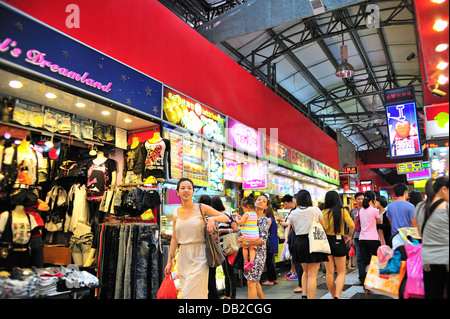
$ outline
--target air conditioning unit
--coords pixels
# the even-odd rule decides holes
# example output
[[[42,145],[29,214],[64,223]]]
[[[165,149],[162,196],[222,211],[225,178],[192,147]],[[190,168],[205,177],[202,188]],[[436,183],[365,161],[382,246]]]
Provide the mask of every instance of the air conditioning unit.
[[[325,12],[326,10],[325,6],[323,5],[322,0],[309,0],[309,2],[313,11],[314,15],[320,14]]]

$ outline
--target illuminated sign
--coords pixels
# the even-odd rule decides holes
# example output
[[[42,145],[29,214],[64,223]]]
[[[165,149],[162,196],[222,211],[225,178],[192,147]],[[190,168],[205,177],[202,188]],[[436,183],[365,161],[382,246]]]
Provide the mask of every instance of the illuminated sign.
[[[428,179],[432,177],[431,168],[424,168],[422,171],[418,172],[411,173],[407,173],[407,181],[412,181],[419,180]]]
[[[243,164],[243,189],[263,189],[268,187],[268,162],[263,161],[259,162],[259,161],[255,163]]]
[[[417,156],[422,154],[421,144],[420,141],[416,108],[415,102],[411,102],[409,103],[386,106],[387,119],[390,147],[390,158],[410,156]]]
[[[238,162],[232,161],[225,158],[224,157],[223,164],[224,171],[223,174],[223,179],[231,181],[241,183],[243,182],[242,172],[243,164]]]
[[[225,116],[188,97],[183,95],[178,92],[167,87],[164,87],[163,98],[163,119],[173,124],[185,128],[190,131],[201,134],[218,142],[224,142],[225,138]]]
[[[398,163],[396,164],[397,168],[397,173],[400,174],[413,173],[417,172],[421,172],[423,169],[423,162],[421,161],[411,161],[413,162]]]
[[[260,156],[262,153],[262,134],[256,130],[245,125],[233,119],[229,118],[228,121],[228,136],[227,138],[228,144],[243,150],[251,154]]]
[[[373,189],[373,185],[372,180],[361,180],[360,183],[360,191],[363,192],[372,191]]]
[[[398,103],[414,101],[415,99],[415,91],[413,86],[409,86],[407,87],[403,87],[390,90],[385,90],[384,95],[385,93],[385,98],[386,104],[398,104]]]
[[[449,137],[449,102],[435,105],[427,106],[424,107],[425,119],[425,126],[426,138],[429,139],[443,137]]]
[[[343,167],[339,173],[342,174],[357,174],[358,172],[357,167],[344,167],[344,169]]]

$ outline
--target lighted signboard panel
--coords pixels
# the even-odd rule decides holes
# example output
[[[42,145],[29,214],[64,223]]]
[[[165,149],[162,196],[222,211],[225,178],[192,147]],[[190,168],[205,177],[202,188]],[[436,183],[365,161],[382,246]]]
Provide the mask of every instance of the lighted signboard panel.
[[[386,106],[386,111],[388,124],[388,128],[390,147],[390,158],[422,155],[422,152],[418,127],[418,123],[415,102],[410,102],[408,103]]]
[[[259,161],[255,163],[243,164],[243,189],[264,189],[268,187],[268,162],[263,161]]]

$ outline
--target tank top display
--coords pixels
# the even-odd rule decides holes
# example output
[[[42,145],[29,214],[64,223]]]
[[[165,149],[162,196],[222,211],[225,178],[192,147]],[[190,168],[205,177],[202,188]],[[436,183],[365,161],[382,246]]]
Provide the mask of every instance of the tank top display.
[[[87,178],[88,176],[87,185],[88,190],[87,193],[87,200],[92,201],[101,201],[104,191],[107,189],[111,182],[112,177],[111,175],[113,171],[116,171],[116,165],[115,161],[111,159],[107,159],[105,162],[98,164],[94,163],[92,160],[88,162],[87,167]]]
[[[247,239],[258,239],[259,237],[259,231],[257,223],[257,216],[255,212],[247,212],[248,216],[249,216],[246,222],[243,226],[241,232],[242,232],[242,236]]]
[[[164,179],[166,178],[166,167],[169,171],[167,175],[170,180],[170,165],[167,164],[170,163],[170,141],[166,139],[161,139],[158,143],[151,143],[147,140],[144,145],[146,152],[145,163],[145,167],[143,175],[144,180],[150,176],[154,176],[155,178]]]

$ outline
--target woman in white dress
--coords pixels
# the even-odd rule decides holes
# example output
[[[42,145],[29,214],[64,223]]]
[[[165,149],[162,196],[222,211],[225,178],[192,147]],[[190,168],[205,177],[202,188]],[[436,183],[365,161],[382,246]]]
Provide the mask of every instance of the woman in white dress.
[[[182,205],[173,212],[173,231],[165,273],[167,275],[171,273],[172,263],[175,253],[177,247],[179,247],[178,257],[177,262],[181,288],[181,299],[207,299],[208,295],[208,280],[209,268],[207,262],[205,250],[204,227],[204,223],[202,213],[206,216],[208,216],[207,231],[212,233],[216,228],[216,222],[228,222],[229,218],[224,214],[217,211],[208,205],[202,204],[200,209],[199,204],[192,203],[192,199],[194,192],[194,186],[192,180],[185,178],[181,178],[177,184],[177,193],[181,200]]]

